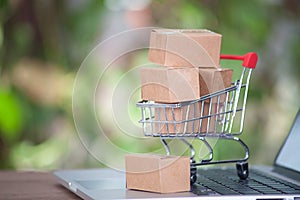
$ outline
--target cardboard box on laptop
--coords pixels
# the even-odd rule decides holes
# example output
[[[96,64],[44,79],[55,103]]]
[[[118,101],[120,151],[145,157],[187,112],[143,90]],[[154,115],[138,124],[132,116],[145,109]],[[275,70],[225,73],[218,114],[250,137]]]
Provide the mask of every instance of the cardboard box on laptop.
[[[190,191],[190,157],[170,156],[152,154],[131,154],[125,156],[126,172],[126,187],[129,189],[141,190],[146,191],[161,193],[168,193]]]

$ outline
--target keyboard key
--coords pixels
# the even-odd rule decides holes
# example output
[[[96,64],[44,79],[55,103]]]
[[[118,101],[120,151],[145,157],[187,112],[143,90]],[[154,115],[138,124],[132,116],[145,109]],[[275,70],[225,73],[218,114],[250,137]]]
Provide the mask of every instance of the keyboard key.
[[[218,194],[214,191],[210,189],[205,187],[202,185],[195,183],[192,187],[192,192],[198,195],[216,195]]]

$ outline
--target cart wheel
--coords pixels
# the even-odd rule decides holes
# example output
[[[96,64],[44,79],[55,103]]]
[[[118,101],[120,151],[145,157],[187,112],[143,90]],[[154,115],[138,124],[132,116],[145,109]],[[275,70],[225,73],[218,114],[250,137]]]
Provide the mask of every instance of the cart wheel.
[[[249,174],[248,163],[246,162],[242,162],[240,163],[236,163],[237,175],[238,173],[239,178],[243,180],[247,179],[247,178]]]
[[[196,182],[197,178],[197,167],[193,165],[195,162],[195,160],[191,159],[190,164],[191,162],[190,171],[190,184],[192,185]]]

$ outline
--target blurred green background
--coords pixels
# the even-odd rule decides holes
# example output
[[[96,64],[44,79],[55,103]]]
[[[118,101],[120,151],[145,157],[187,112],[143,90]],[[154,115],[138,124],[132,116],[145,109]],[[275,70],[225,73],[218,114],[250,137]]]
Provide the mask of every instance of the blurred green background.
[[[250,163],[271,164],[284,138],[299,107],[300,87],[300,0],[255,0],[251,1],[229,0],[193,0],[189,1],[169,0],[119,0],[94,1],[88,0],[1,0],[0,7],[0,146],[0,169],[33,169],[46,170],[60,168],[100,167],[100,163],[87,153],[77,136],[72,114],[72,90],[77,71],[87,54],[103,39],[125,30],[141,27],[155,26],[169,28],[207,28],[223,35],[222,53],[235,54],[243,54],[249,51],[256,51],[259,56],[258,68],[253,73],[250,88],[243,136],[251,151]],[[145,52],[121,61],[120,67],[129,67],[148,59]],[[134,149],[131,142],[116,140],[122,148]],[[121,78],[124,72],[120,70],[113,75],[115,79]],[[230,154],[235,149],[224,149]],[[110,132],[109,123],[105,129]],[[220,63],[225,65],[230,63]]]

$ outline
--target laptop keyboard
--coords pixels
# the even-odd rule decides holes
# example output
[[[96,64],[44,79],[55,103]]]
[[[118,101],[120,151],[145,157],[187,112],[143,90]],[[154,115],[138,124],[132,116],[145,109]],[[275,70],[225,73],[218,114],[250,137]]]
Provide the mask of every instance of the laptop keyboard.
[[[300,194],[300,187],[294,184],[278,178],[268,175],[257,170],[250,170],[250,174],[247,180],[240,180],[236,173],[236,169],[230,169],[223,170],[217,169],[208,169],[204,170],[200,169],[199,174],[197,181],[192,188],[192,192],[199,195],[247,195],[270,194]]]

